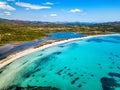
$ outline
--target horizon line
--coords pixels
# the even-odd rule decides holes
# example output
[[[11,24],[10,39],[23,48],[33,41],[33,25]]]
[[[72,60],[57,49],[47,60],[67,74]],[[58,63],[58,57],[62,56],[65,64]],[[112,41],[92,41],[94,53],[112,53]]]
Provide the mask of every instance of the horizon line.
[[[54,22],[50,21],[44,21],[40,20],[42,21],[38,20],[30,20],[16,19],[12,19],[4,18],[0,18],[1,19],[11,20],[15,21],[19,21],[28,22],[26,21],[31,22],[42,22],[55,23],[109,23],[120,22],[119,20],[117,21],[102,21],[104,22],[101,21],[97,21],[99,22],[95,21],[97,22],[93,21],[52,21]]]

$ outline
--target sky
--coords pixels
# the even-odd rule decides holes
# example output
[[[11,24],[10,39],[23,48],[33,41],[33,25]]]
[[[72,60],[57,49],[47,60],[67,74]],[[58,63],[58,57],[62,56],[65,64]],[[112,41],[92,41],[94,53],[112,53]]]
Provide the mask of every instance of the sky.
[[[57,22],[109,22],[120,21],[120,0],[0,0],[0,18],[10,19],[19,20],[40,21]]]

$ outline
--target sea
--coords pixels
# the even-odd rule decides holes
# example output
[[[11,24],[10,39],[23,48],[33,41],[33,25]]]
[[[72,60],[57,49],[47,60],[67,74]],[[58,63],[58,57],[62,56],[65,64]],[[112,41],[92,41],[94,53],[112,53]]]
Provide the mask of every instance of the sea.
[[[120,90],[120,34],[116,35],[97,36],[93,37],[84,39],[76,40],[69,42],[53,46],[33,53],[20,58],[9,64],[0,70],[0,90],[45,90],[50,90],[51,87],[51,90]]]

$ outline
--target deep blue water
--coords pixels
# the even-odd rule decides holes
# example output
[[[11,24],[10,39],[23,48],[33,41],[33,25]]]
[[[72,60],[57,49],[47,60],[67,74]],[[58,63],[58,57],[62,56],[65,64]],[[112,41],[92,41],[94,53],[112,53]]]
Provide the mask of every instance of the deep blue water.
[[[52,39],[63,39],[76,38],[86,36],[85,34],[82,34],[74,32],[60,32],[51,34],[47,37],[45,39],[49,40]]]

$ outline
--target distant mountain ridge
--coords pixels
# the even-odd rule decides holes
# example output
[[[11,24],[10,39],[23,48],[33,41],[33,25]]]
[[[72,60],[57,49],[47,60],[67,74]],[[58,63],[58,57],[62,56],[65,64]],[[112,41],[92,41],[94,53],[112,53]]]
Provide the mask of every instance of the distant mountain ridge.
[[[12,20],[0,18],[0,22],[8,23],[19,24],[74,24],[87,25],[109,25],[116,26],[120,26],[120,21],[112,22],[107,22],[99,23],[85,22],[50,22],[36,21],[31,21],[17,20]]]
[[[0,22],[8,23],[19,24],[49,24],[51,22],[47,22],[35,21],[29,21],[17,20],[12,20],[0,18]]]

